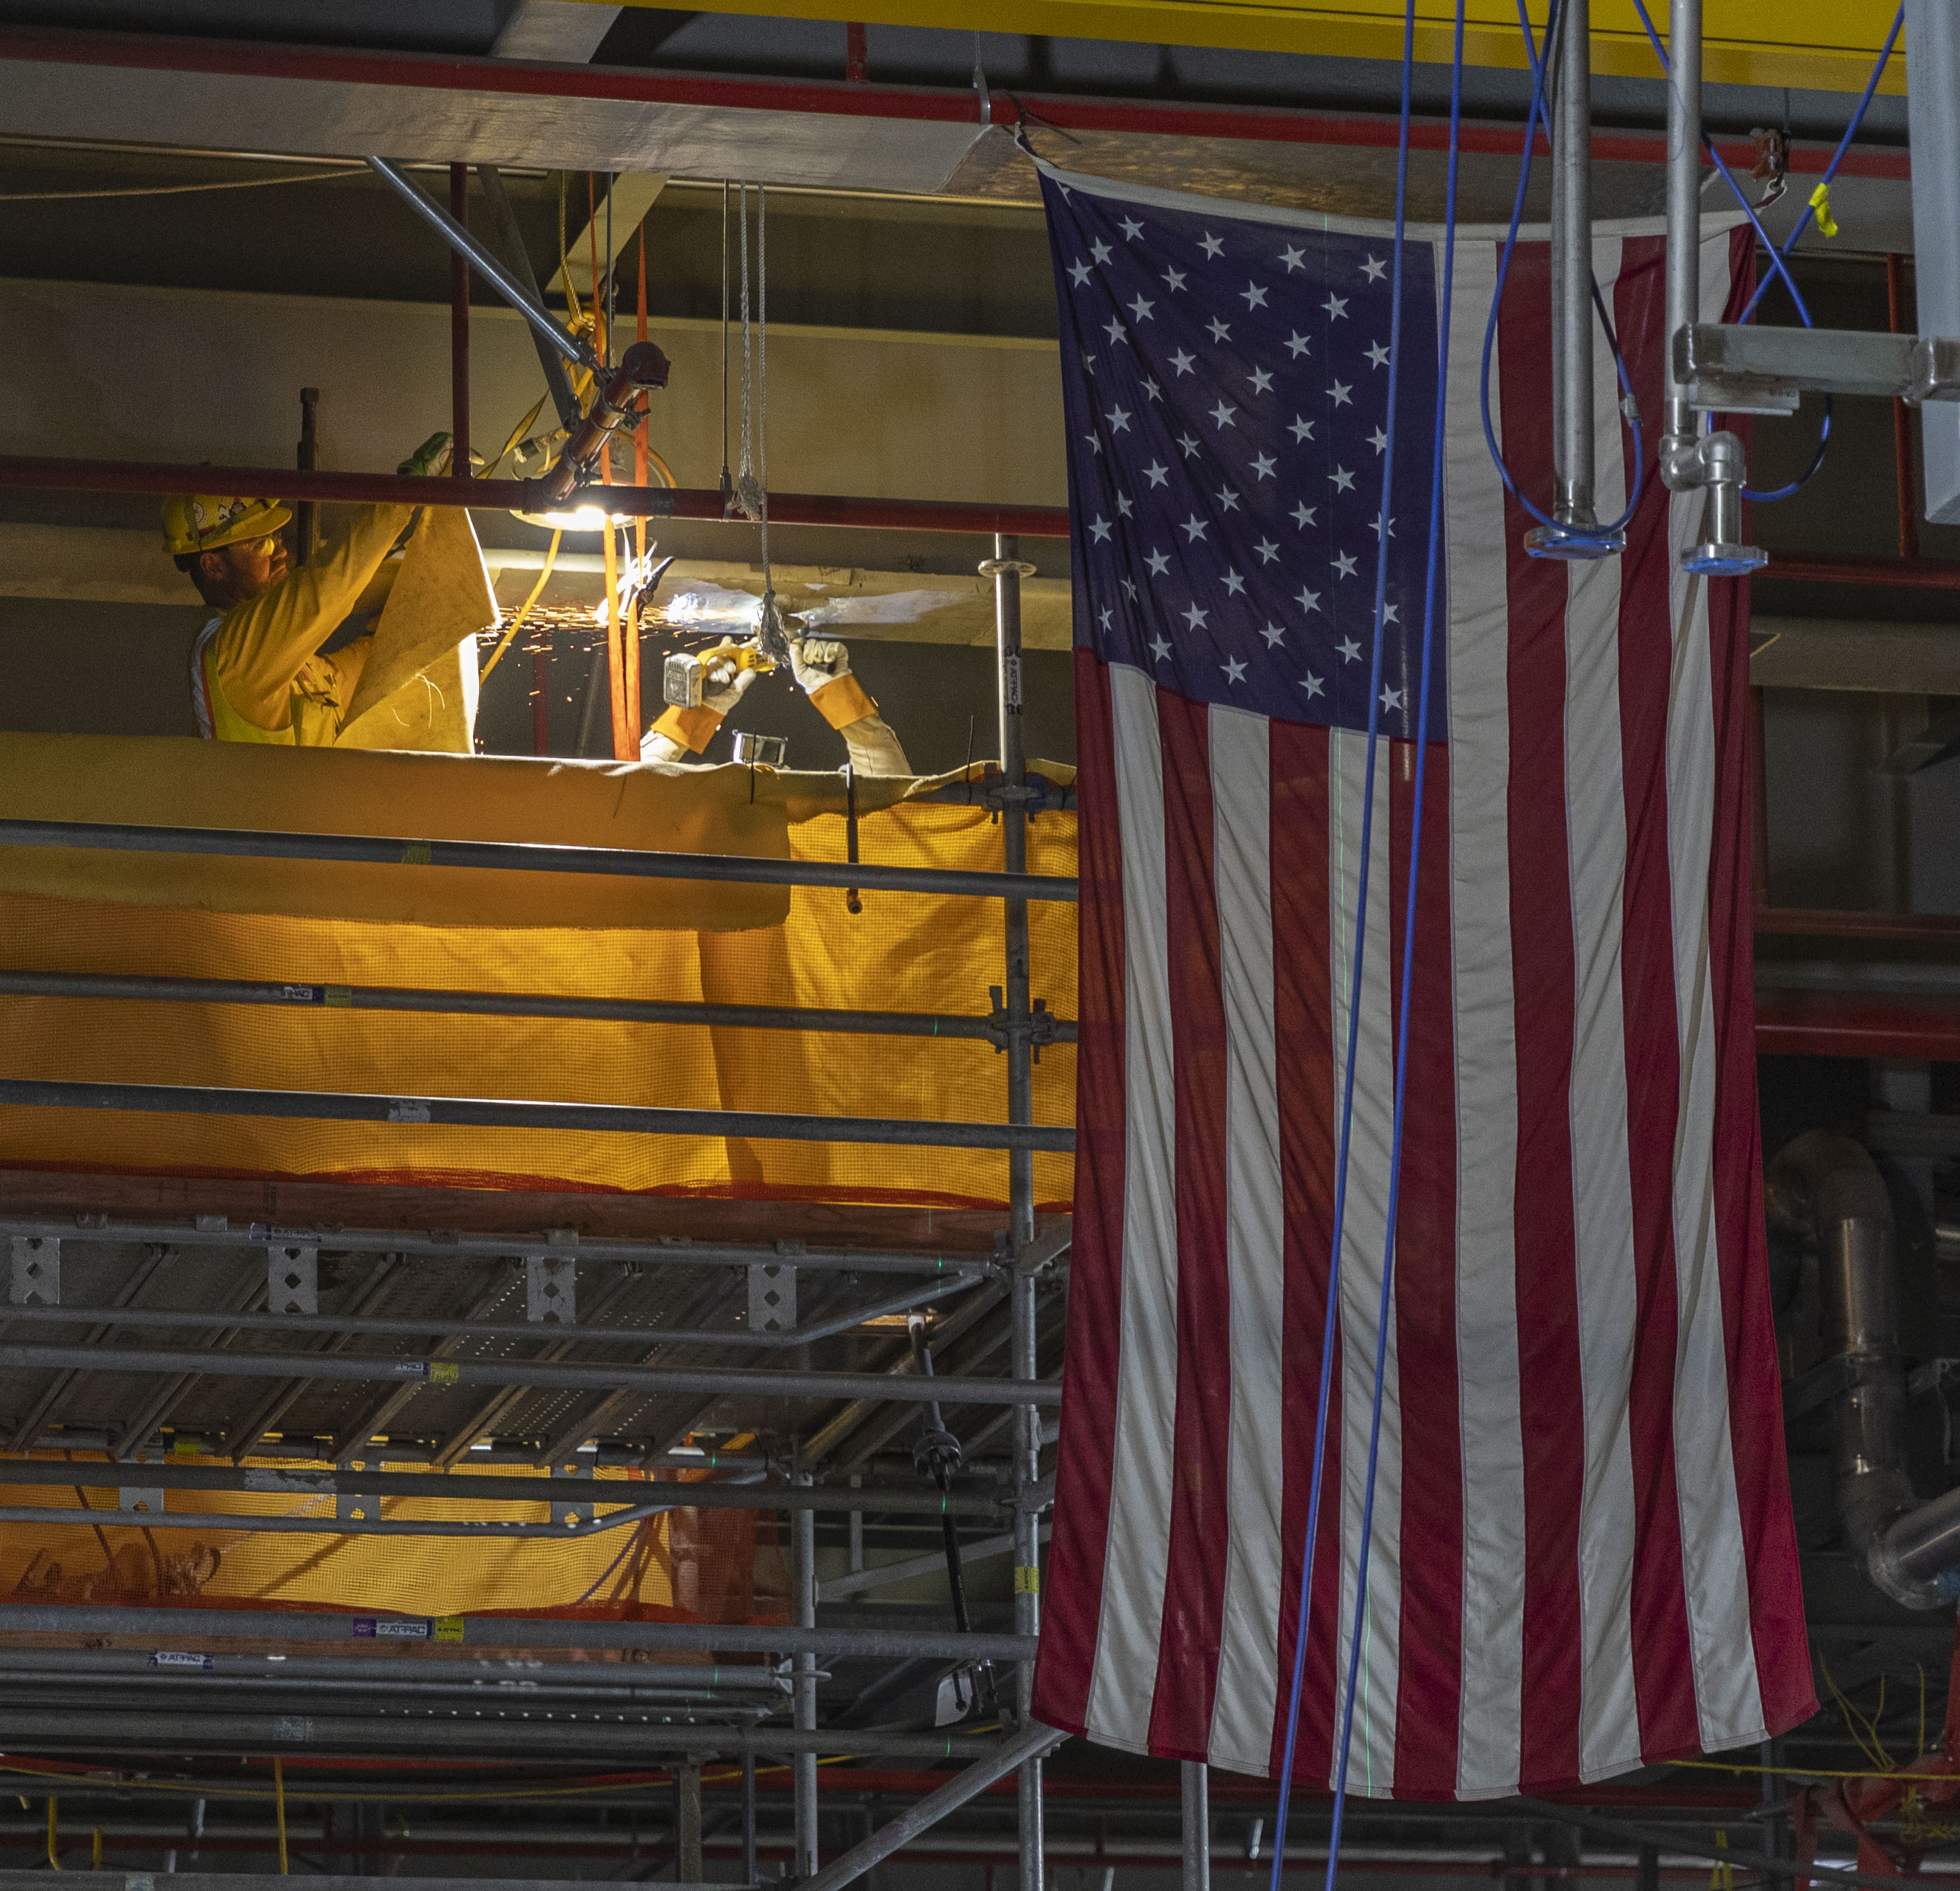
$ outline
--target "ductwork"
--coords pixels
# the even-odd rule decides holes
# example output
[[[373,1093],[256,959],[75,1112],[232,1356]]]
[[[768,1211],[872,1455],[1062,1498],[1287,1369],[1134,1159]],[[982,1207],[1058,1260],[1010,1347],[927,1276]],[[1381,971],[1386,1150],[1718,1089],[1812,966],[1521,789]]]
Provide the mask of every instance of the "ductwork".
[[[1960,1597],[1960,1488],[1920,1504],[1904,1464],[1905,1374],[1900,1343],[1898,1283],[1890,1198],[1868,1151],[1850,1138],[1811,1132],[1787,1144],[1767,1167],[1765,1182],[1769,1222],[1780,1233],[1816,1249],[1826,1351],[1841,1361],[1846,1384],[1834,1402],[1832,1456],[1836,1504],[1846,1540],[1876,1587],[1913,1609],[1933,1609]]]

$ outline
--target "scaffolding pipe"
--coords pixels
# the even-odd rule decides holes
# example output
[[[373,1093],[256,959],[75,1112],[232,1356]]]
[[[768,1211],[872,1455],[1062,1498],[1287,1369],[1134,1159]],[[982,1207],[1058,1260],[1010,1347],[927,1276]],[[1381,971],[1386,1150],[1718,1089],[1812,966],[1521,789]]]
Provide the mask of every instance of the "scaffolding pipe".
[[[634,1506],[600,1514],[595,1511],[583,1525],[499,1521],[339,1518],[332,1511],[315,1516],[179,1512],[150,1510],[0,1506],[0,1525],[196,1530],[245,1534],[275,1533],[403,1537],[580,1539],[690,1505],[691,1500],[682,1495],[662,1504]]]
[[[8,1307],[7,1323],[33,1325],[97,1324],[132,1329],[295,1332],[321,1335],[490,1340],[498,1342],[549,1335],[549,1339],[644,1346],[684,1345],[777,1350],[807,1344],[979,1285],[988,1276],[976,1265],[948,1279],[914,1288],[867,1305],[851,1307],[820,1321],[775,1331],[594,1326],[552,1321],[542,1329],[532,1323],[454,1320],[350,1315],[214,1312],[195,1310],[31,1304]]]
[[[1559,524],[1588,533],[1597,529],[1594,485],[1595,438],[1590,126],[1589,0],[1564,0],[1559,14],[1554,74],[1551,268],[1556,371],[1553,380],[1555,517]]]
[[[603,1721],[544,1720],[535,1715],[504,1722],[427,1714],[383,1717],[164,1713],[117,1714],[110,1737],[116,1748],[161,1749],[172,1753],[322,1752],[345,1754],[425,1752],[436,1738],[446,1750],[467,1756],[505,1756],[523,1759],[572,1756],[641,1762],[656,1753],[876,1754],[925,1759],[992,1758],[1007,1745],[989,1737],[858,1729],[813,1730],[677,1724],[650,1715],[608,1714]],[[88,1711],[0,1708],[0,1740],[10,1749],[100,1751],[107,1733],[102,1717]]]
[[[928,1382],[900,1375],[734,1367],[702,1369],[480,1360],[454,1360],[85,1347],[33,1346],[0,1344],[0,1370],[72,1370],[102,1372],[211,1376],[632,1392],[652,1396],[752,1396],[765,1399],[863,1399],[892,1402],[1009,1405],[1026,1399],[1044,1405],[1060,1405],[1060,1383],[1042,1381],[1032,1386],[1013,1379],[954,1377]]]
[[[994,1039],[1000,1028],[990,1017],[515,994],[453,992],[418,988],[354,986],[294,981],[250,981],[0,969],[0,995],[258,1005],[288,1009],[332,1008],[356,1011],[521,1017],[969,1039]],[[1074,1043],[1077,1035],[1074,1022],[1056,1020],[1052,1027],[1053,1042]]]
[[[167,1463],[142,1465],[64,1458],[61,1460],[0,1459],[0,1487],[127,1488],[138,1474],[145,1487],[303,1497],[350,1494],[384,1500],[393,1498],[499,1503],[550,1501],[585,1507],[596,1503],[644,1502],[652,1496],[683,1507],[858,1513],[937,1517],[943,1513],[986,1517],[998,1514],[1001,1503],[985,1492],[926,1491],[910,1485],[772,1485],[765,1491],[743,1482],[653,1481],[623,1478],[516,1477],[476,1472],[282,1469]],[[98,1519],[114,1519],[115,1511],[94,1511]],[[22,1310],[8,1307],[5,1315],[10,1320]],[[746,1475],[758,1477],[763,1468],[757,1465]]]
[[[205,466],[0,455],[0,488],[161,494],[216,491],[330,503],[461,506],[486,511],[534,512],[548,509],[543,480],[475,479],[466,492],[460,482],[402,476],[310,472],[282,467]],[[773,524],[990,535],[1000,531],[1065,540],[1070,530],[1067,509],[771,492],[770,511]],[[616,518],[669,517],[749,527],[739,514],[728,519],[720,489],[620,486],[585,489],[587,497]]]
[[[497,1648],[644,1649],[784,1657],[803,1653],[835,1658],[1020,1660],[1036,1652],[1022,1637],[923,1628],[869,1628],[582,1620],[543,1616],[460,1617],[463,1644]],[[0,1632],[138,1636],[166,1648],[185,1638],[348,1642],[370,1638],[380,1622],[399,1623],[406,1641],[433,1641],[431,1619],[377,1610],[374,1616],[253,1609],[210,1610],[0,1602]]]
[[[1182,1891],[1210,1891],[1211,1857],[1208,1803],[1208,1768],[1204,1762],[1188,1761],[1180,1762],[1182,1864]]]
[[[994,1751],[899,1813],[856,1846],[803,1883],[799,1891],[841,1891],[918,1838],[1020,1765],[1039,1763],[1065,1736],[1035,1722],[1002,1743]]]
[[[1071,902],[1077,896],[1074,877],[1019,875],[750,857],[526,843],[0,819],[0,845],[261,859],[322,860],[394,866],[426,866],[718,883],[822,887],[991,898],[1009,896]]]
[[[1037,1149],[1067,1154],[1074,1149],[1073,1129],[945,1122],[523,1100],[259,1090],[209,1087],[0,1079],[0,1106],[492,1129],[526,1129],[558,1132],[671,1135],[886,1146],[989,1150]]]
[[[780,1697],[788,1684],[772,1668],[698,1663],[660,1667],[626,1662],[546,1663],[537,1660],[427,1655],[404,1669],[395,1657],[381,1652],[361,1657],[298,1657],[243,1653],[180,1654],[180,1666],[156,1667],[151,1653],[135,1650],[50,1649],[8,1651],[0,1657],[0,1678],[165,1679],[180,1675],[196,1682],[314,1680],[385,1686],[407,1674],[418,1685],[451,1686],[499,1699],[533,1687],[581,1689],[619,1684],[682,1690],[691,1694],[759,1693]]]
[[[572,334],[536,299],[528,294],[514,273],[455,217],[428,196],[393,163],[383,157],[370,154],[364,160],[369,167],[458,256],[466,259],[539,336],[544,338],[567,358],[603,378],[605,367],[591,342]]]
[[[581,1262],[746,1266],[792,1262],[800,1271],[943,1275],[947,1270],[985,1265],[979,1255],[802,1248],[794,1244],[762,1245],[584,1237],[562,1230],[524,1230],[493,1234],[290,1227],[252,1224],[233,1227],[221,1218],[202,1218],[196,1223],[91,1220],[84,1229],[72,1220],[0,1217],[0,1235],[138,1244],[262,1246],[270,1244],[327,1246],[344,1251],[501,1259],[528,1251],[574,1256]]]
[[[808,1880],[819,1871],[819,1808],[816,1752],[798,1750],[794,1761],[794,1854],[791,1872],[796,1878]],[[817,1596],[813,1514],[803,1510],[793,1516],[794,1572],[798,1627],[813,1633],[816,1625]],[[816,1721],[816,1658],[813,1652],[802,1651],[796,1654],[794,1707],[796,1727],[807,1733],[815,1729]]]

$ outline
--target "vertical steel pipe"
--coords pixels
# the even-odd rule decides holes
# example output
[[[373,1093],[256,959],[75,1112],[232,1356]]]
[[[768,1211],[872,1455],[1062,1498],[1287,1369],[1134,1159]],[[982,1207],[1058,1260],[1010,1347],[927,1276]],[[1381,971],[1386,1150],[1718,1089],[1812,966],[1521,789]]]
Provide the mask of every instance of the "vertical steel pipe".
[[[819,1870],[816,1754],[809,1752],[795,1755],[794,1768],[794,1877],[809,1878]],[[816,1624],[816,1589],[814,1512],[803,1510],[793,1516],[794,1571],[798,1626],[813,1630]],[[816,1725],[816,1659],[812,1652],[795,1656],[794,1709],[794,1724],[800,1731],[814,1731]],[[807,1484],[811,1480],[806,1473],[798,1480]]]
[[[453,248],[450,253],[452,408],[452,475],[467,480],[471,476],[469,454],[470,412],[469,326],[470,263],[462,250]],[[450,213],[459,229],[468,230],[468,166],[452,162],[449,174]]]
[[[996,534],[994,557],[980,568],[993,577],[995,585],[998,727],[1001,762],[1004,854],[1011,871],[1025,871],[1026,856],[1026,759],[1023,725],[1021,581],[1033,568],[1020,559],[1016,536]],[[1026,901],[1005,901],[1004,1018],[1007,1038],[1007,1116],[1010,1123],[1032,1122],[1029,938]],[[1036,1377],[1036,1284],[1020,1265],[1034,1234],[1032,1152],[1010,1152],[1009,1235],[1016,1265],[1011,1294],[1012,1370],[1017,1379]],[[1020,1891],[1041,1891],[1044,1875],[1045,1836],[1041,1759],[1036,1756],[1023,1762],[1017,1777]],[[1032,1636],[1039,1632],[1039,1517],[1033,1511],[1018,1507],[1015,1520],[1015,1608],[1020,1632]],[[1017,1481],[1023,1493],[1039,1479],[1040,1413],[1034,1406],[1022,1406],[1013,1413]],[[1032,1662],[1017,1664],[1017,1698],[1022,1726],[1032,1727]]]
[[[1182,1866],[1182,1891],[1210,1891],[1210,1836],[1208,1810],[1208,1768],[1204,1762],[1181,1762]]]
[[[742,1881],[744,1886],[752,1887],[759,1883],[756,1755],[752,1749],[743,1753],[742,1765]]]
[[[1697,420],[1688,403],[1689,387],[1675,377],[1673,341],[1682,329],[1699,320],[1701,132],[1702,0],[1670,0],[1668,52],[1671,72],[1667,126],[1666,318],[1668,344],[1662,354],[1666,377],[1662,472],[1671,472],[1666,446],[1691,446]]]
[[[298,470],[307,473],[315,472],[318,466],[317,417],[320,389],[304,387],[301,390],[302,420],[297,456]],[[310,561],[317,542],[318,502],[301,500],[294,506],[296,521],[296,562],[303,565]]]
[[[1913,431],[1911,408],[1904,400],[1892,401],[1899,557],[1917,559],[1920,554],[1916,482],[1913,467]],[[1893,251],[1885,257],[1888,328],[1893,334],[1909,333],[1904,312],[1904,256]]]
[[[1595,526],[1593,345],[1590,132],[1589,0],[1564,0],[1558,20],[1554,69],[1551,240],[1551,247],[1555,368],[1553,382],[1554,516],[1560,524],[1588,530]]]

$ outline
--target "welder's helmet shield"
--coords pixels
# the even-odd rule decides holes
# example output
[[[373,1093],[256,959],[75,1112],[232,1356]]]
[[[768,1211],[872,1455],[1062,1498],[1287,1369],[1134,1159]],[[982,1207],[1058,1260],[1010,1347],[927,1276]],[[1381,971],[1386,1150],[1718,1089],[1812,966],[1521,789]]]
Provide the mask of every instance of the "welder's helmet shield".
[[[173,556],[192,554],[264,536],[279,530],[291,521],[292,513],[284,503],[270,500],[206,495],[172,495],[165,499],[161,514],[166,551]]]

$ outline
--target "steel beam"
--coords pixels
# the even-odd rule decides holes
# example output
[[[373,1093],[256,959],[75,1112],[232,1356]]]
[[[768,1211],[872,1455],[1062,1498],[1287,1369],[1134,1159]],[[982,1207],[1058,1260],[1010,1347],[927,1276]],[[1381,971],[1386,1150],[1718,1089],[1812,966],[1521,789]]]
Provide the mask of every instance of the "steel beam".
[[[0,820],[0,845],[266,859],[329,861],[393,866],[425,866],[721,883],[822,887],[988,898],[1014,897],[1073,903],[1077,896],[1074,877],[994,873],[533,843],[8,819]]]
[[[633,1390],[651,1395],[749,1396],[765,1398],[852,1399],[981,1404],[1060,1404],[1060,1383],[956,1377],[928,1382],[905,1377],[842,1372],[787,1372],[765,1368],[689,1369],[469,1360],[431,1361],[418,1358],[366,1358],[343,1355],[203,1353],[132,1348],[0,1345],[0,1370],[78,1369],[100,1372],[167,1374],[189,1371],[212,1376],[485,1385],[581,1390]]]
[[[1960,400],[1960,342],[1908,334],[1697,323],[1685,327],[1672,339],[1675,379],[1693,385],[1691,404],[1696,410],[1775,415],[1794,414],[1805,391],[1923,402]]]
[[[920,1628],[873,1628],[587,1621],[541,1616],[460,1617],[462,1645],[483,1647],[645,1649],[788,1656],[804,1653],[843,1658],[1018,1660],[1032,1658],[1036,1649],[1024,1637]],[[403,1632],[387,1639],[433,1641],[430,1619],[377,1611],[374,1615],[250,1609],[198,1610],[0,1602],[0,1634],[128,1635],[152,1639],[159,1647],[224,1639],[374,1644],[371,1629],[382,1620],[399,1624]]]
[[[0,1106],[475,1128],[514,1128],[556,1132],[646,1135],[685,1135],[873,1146],[1073,1151],[1073,1129],[963,1122],[428,1096],[409,1097],[192,1086],[0,1079]]]
[[[819,1832],[816,1756],[814,1749],[799,1749],[795,1756],[794,1775],[793,1876],[807,1880],[819,1870]],[[814,1517],[809,1511],[799,1511],[793,1517],[794,1571],[798,1627],[808,1633],[817,1625]],[[807,1731],[815,1729],[817,1710],[815,1654],[800,1651],[795,1657],[794,1715],[797,1728]]]

